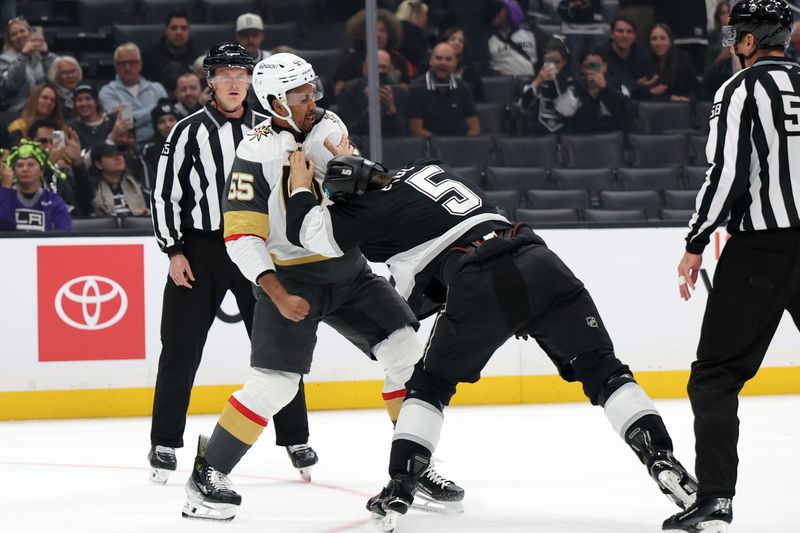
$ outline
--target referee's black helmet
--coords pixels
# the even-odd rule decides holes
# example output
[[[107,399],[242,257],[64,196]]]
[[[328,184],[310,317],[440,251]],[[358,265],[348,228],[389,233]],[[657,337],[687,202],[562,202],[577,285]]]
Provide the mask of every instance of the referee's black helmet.
[[[252,73],[254,68],[254,59],[249,55],[244,47],[236,43],[227,42],[218,44],[210,49],[203,61],[203,67],[209,77],[212,77],[216,68],[226,67],[245,68],[248,73]]]
[[[388,174],[388,169],[383,165],[358,156],[350,155],[343,155],[332,158],[328,163],[324,180],[322,186],[325,193],[333,202],[342,202],[349,201],[366,192],[371,178],[376,174]]]
[[[759,48],[787,47],[792,31],[793,19],[791,10],[783,0],[743,0],[732,7],[728,25],[722,30],[723,46],[731,46],[740,40],[744,34],[749,33],[753,35]]]

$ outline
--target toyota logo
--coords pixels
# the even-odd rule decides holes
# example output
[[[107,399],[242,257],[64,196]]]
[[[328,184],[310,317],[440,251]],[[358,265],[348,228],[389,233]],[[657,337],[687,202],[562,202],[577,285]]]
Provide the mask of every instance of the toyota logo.
[[[107,277],[92,275],[76,277],[62,285],[57,292],[55,298],[55,309],[59,317],[67,324],[77,329],[93,331],[109,328],[121,320],[127,311],[128,301],[127,294],[119,283]],[[80,304],[80,317],[71,317],[64,309],[65,299]],[[118,300],[118,308],[115,314],[101,322],[103,306],[110,307],[115,300]]]

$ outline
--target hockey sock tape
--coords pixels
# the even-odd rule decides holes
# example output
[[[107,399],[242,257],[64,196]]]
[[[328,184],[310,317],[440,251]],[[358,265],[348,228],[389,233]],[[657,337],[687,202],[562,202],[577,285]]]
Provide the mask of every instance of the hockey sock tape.
[[[651,414],[655,415],[659,414],[652,400],[638,384],[633,382],[626,384],[619,388],[609,397],[604,406],[604,411],[614,430],[623,438],[632,424],[641,417]]]
[[[434,406],[418,399],[411,398],[404,401],[394,432],[393,441],[403,439],[414,442],[424,447],[433,453],[439,441],[443,420],[443,413]]]

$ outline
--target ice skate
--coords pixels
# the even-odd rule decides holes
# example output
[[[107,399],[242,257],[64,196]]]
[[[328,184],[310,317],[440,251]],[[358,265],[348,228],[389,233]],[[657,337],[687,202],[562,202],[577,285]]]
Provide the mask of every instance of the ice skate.
[[[169,477],[170,473],[176,470],[177,464],[175,452],[175,448],[159,445],[152,445],[147,457],[151,467],[149,480],[152,482],[161,485],[165,485]]]
[[[687,509],[695,503],[698,484],[695,478],[691,476],[676,458],[671,450],[653,447],[650,431],[641,427],[636,427],[626,435],[625,439],[646,467],[648,472],[657,484],[660,490],[674,503],[682,509]]]
[[[695,503],[698,483],[677,460],[671,451],[665,450],[654,450],[648,455],[647,462],[648,470],[651,476],[656,482],[661,490],[670,500],[683,509],[688,509]]]
[[[409,460],[408,473],[395,475],[381,492],[368,500],[367,509],[372,512],[371,519],[372,523],[379,531],[390,532],[394,531],[399,517],[407,513],[413,502],[419,479],[429,466],[429,458],[416,454]]]
[[[201,436],[198,443],[198,452],[191,475],[185,486],[185,492],[187,497],[182,510],[182,517],[189,518],[228,521],[233,519],[241,502],[241,496],[232,489],[232,485],[227,475],[220,472],[209,465],[204,456],[207,437]]]
[[[464,512],[462,502],[464,495],[464,490],[453,482],[443,477],[430,465],[423,473],[418,482],[417,486],[416,499],[410,508],[420,511],[447,514],[456,514]]]
[[[287,452],[294,467],[297,468],[302,479],[307,482],[311,482],[311,467],[318,462],[318,457],[315,451],[307,444],[301,444],[297,445],[286,446]]]
[[[726,533],[732,520],[732,503],[730,498],[717,498],[698,502],[690,507],[685,511],[677,514],[664,521],[662,529],[665,531],[693,533]]]

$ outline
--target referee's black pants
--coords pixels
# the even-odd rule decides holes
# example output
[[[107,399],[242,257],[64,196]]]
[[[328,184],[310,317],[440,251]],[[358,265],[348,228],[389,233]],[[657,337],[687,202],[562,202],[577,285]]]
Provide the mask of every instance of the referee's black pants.
[[[184,236],[183,252],[189,263],[195,278],[192,289],[178,286],[168,277],[164,292],[161,326],[162,350],[160,356],[156,381],[151,430],[151,444],[182,448],[187,411],[192,388],[208,333],[226,292],[230,289],[235,297],[249,337],[252,330],[255,301],[252,284],[242,275],[227,254],[221,235],[204,232],[187,232]],[[309,435],[303,383],[302,378],[296,397],[273,418],[278,446],[306,443]],[[240,359],[244,368],[249,368],[249,354],[229,354]]]
[[[697,359],[692,365],[688,391],[695,418],[696,456],[696,472],[699,483],[698,499],[734,496],[738,465],[737,444],[739,432],[738,407],[738,394],[744,384],[756,374],[785,310],[789,311],[796,325],[800,328],[800,228],[736,234],[727,242],[717,266],[703,321]]]

